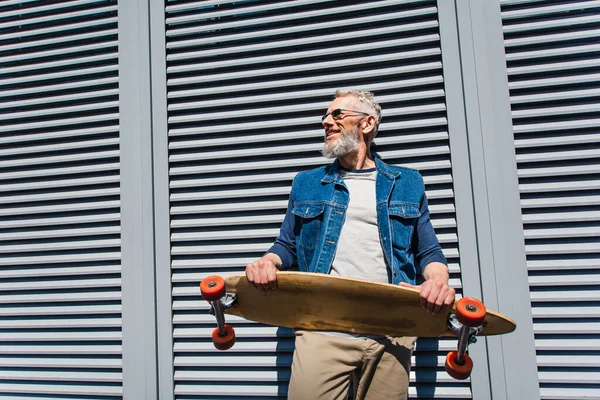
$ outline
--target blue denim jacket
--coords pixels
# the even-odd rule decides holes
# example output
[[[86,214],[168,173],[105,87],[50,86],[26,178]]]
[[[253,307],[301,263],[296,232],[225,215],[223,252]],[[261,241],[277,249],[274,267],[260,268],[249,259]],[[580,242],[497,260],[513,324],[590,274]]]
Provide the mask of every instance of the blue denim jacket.
[[[286,269],[297,262],[300,271],[329,274],[349,201],[349,193],[340,174],[339,162],[337,160],[331,165],[299,173],[294,179],[287,211],[278,238],[268,252],[277,254],[282,260],[282,269]],[[435,261],[446,263],[431,223],[422,177],[418,172],[410,169],[388,165],[379,159],[375,158],[377,172],[376,189],[377,217],[380,238],[387,267],[391,270],[392,283],[397,284],[403,282],[415,284],[417,276],[428,263]]]

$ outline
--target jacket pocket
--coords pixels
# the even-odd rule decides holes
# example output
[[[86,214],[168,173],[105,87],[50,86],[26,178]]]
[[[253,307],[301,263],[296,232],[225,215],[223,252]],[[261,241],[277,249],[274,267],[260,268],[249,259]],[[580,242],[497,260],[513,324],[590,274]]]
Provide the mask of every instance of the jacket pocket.
[[[388,212],[389,212],[392,235],[392,243],[395,248],[404,249],[408,249],[412,243],[412,237],[417,220],[421,215],[418,204],[395,202],[389,204]]]
[[[297,241],[297,246],[301,252],[313,250],[318,243],[320,237],[320,233],[325,208],[325,204],[321,203],[309,203],[299,202],[294,204],[292,212],[296,217],[297,221],[297,231],[295,232]]]

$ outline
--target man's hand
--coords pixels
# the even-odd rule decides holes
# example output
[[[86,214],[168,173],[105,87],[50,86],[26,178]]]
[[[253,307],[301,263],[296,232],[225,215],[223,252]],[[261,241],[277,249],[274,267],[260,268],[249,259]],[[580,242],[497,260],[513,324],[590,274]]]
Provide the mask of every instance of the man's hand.
[[[269,253],[258,260],[250,264],[248,264],[245,271],[248,281],[254,284],[257,288],[265,293],[268,293],[277,288],[277,278],[276,274],[278,270],[278,266],[282,264],[280,257],[273,253]]]
[[[416,288],[420,290],[420,296],[421,306],[425,308],[434,315],[447,307],[451,306],[455,300],[455,290],[448,285],[449,276],[447,266],[440,263],[432,263],[427,265],[422,274],[426,280],[420,286],[415,286],[402,282],[399,284],[403,286]]]

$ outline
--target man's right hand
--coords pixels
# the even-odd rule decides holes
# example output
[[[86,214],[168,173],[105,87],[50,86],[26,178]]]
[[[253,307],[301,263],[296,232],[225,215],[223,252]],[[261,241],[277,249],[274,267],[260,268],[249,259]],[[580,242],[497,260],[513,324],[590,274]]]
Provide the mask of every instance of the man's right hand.
[[[254,284],[257,288],[265,293],[268,293],[277,288],[277,276],[276,274],[278,270],[277,266],[281,266],[282,263],[280,257],[273,253],[269,253],[258,260],[250,264],[248,264],[245,271],[248,281]]]

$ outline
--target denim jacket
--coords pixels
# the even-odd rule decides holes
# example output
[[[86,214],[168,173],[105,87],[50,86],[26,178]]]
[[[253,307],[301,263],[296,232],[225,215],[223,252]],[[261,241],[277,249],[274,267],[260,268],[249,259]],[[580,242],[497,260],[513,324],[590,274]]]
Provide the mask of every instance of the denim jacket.
[[[331,165],[299,173],[294,179],[287,210],[278,238],[268,252],[278,254],[283,263],[281,268],[286,269],[297,262],[300,271],[329,274],[349,201],[349,193],[340,174],[339,162],[337,160]],[[392,283],[397,284],[403,282],[415,284],[417,274],[421,274],[424,267],[431,262],[436,261],[447,264],[431,224],[423,180],[418,172],[410,169],[388,165],[379,159],[375,158],[377,172],[376,189],[377,219],[380,239],[387,268],[391,270]]]

